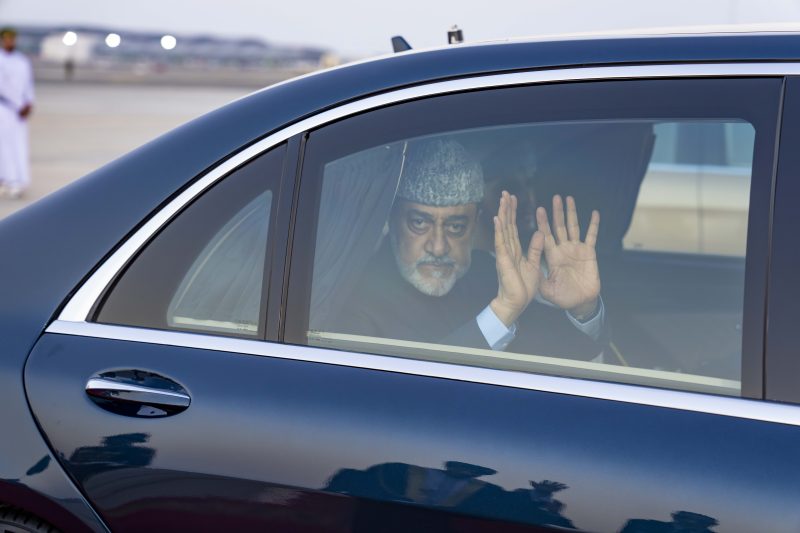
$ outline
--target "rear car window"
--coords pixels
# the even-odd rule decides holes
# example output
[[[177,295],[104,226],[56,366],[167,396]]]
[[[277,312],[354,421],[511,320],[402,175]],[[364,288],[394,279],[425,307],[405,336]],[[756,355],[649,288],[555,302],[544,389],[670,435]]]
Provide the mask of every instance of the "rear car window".
[[[279,179],[285,148],[279,147],[246,164],[224,179],[178,214],[132,261],[115,282],[99,309],[96,320],[103,323],[257,338],[264,332],[264,300],[268,260],[267,253],[274,189]]]

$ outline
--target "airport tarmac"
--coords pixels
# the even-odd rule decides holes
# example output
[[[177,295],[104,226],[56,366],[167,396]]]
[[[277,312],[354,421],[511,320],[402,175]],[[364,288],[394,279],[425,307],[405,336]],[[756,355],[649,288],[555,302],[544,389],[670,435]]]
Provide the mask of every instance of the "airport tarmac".
[[[39,83],[36,87],[36,100],[29,126],[30,136],[32,185],[21,200],[0,199],[0,218],[3,218],[112,160],[172,129],[215,108],[251,92],[251,88],[207,88],[203,87],[61,83]]]

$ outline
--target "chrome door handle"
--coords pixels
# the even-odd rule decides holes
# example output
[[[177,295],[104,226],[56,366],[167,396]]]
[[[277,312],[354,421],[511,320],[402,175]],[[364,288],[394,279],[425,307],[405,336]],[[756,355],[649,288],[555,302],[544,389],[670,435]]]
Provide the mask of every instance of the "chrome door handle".
[[[98,406],[110,411],[128,416],[151,417],[166,416],[179,413],[189,407],[191,400],[190,396],[184,392],[144,386],[104,377],[92,377],[86,382],[85,391]]]

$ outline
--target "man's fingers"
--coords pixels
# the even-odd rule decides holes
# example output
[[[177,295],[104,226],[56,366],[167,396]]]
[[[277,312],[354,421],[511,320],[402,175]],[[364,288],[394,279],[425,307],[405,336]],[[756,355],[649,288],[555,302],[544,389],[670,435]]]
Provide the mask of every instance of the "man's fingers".
[[[567,204],[567,230],[569,239],[576,242],[580,242],[580,229],[577,212],[576,204],[574,198],[571,196],[567,196],[566,200]]]
[[[554,195],[553,200],[553,222],[555,234],[558,243],[560,244],[567,241],[568,239],[565,223],[564,209],[562,200],[560,195]]]
[[[502,192],[501,195],[499,202],[498,208],[497,217],[496,216],[501,223],[503,219],[505,214],[504,211],[504,195]]]
[[[540,268],[540,261],[544,246],[545,240],[544,234],[541,231],[537,230],[532,237],[528,249],[528,261],[538,272]]]
[[[500,241],[504,243],[504,238],[502,234],[502,230],[503,222],[505,217],[504,204],[504,195],[501,194],[501,197],[499,201],[498,210],[496,217],[494,217],[496,221],[496,228],[499,232]]]
[[[549,223],[546,211],[544,207],[538,207],[536,211],[536,216],[538,231],[542,231],[544,238],[544,248],[547,250],[551,249],[555,244]]]
[[[495,252],[497,257],[499,258],[508,254],[502,230],[502,224],[499,217],[495,216],[493,219],[495,231]]]
[[[510,218],[509,235],[511,242],[513,253],[515,257],[521,257],[522,251],[516,220],[518,201],[517,197],[514,195],[510,195]]]
[[[513,228],[516,228],[517,209],[518,203],[518,199],[514,194],[510,195],[511,203],[510,207],[511,213],[510,221]]]
[[[501,199],[503,214],[501,221],[502,225],[503,238],[509,254],[513,257],[514,256],[514,252],[511,239],[509,224],[510,224],[510,205],[511,201],[507,192],[503,191]]]
[[[501,240],[505,248],[505,252],[513,257],[513,250],[511,246],[508,224],[509,220],[509,209],[508,209],[510,201],[507,192],[503,191],[501,195],[500,203],[498,211],[498,219],[500,226]]]
[[[598,210],[593,210],[592,212],[590,224],[587,231],[586,240],[586,244],[594,247],[596,244],[599,229],[600,217]]]
[[[501,196],[499,212],[501,213],[500,219],[503,236],[504,241],[510,255],[516,262],[519,259],[521,247],[515,231],[515,227],[513,223],[515,216],[515,208],[516,198],[506,191],[502,191]]]

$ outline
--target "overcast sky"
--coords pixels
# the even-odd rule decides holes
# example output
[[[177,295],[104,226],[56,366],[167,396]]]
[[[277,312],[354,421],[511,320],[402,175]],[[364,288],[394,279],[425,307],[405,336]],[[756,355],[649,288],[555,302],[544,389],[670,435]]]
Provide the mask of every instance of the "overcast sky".
[[[221,36],[256,36],[274,43],[318,45],[346,55],[367,55],[390,51],[389,37],[400,33],[416,48],[445,44],[447,29],[455,23],[462,27],[468,41],[499,39],[518,36],[572,32],[597,31],[646,27],[708,24],[794,22],[800,27],[800,0],[434,0],[402,0],[365,2],[361,0],[293,0],[287,1],[235,0],[0,0],[0,24],[101,24],[126,29],[158,30],[177,34],[210,33]]]

